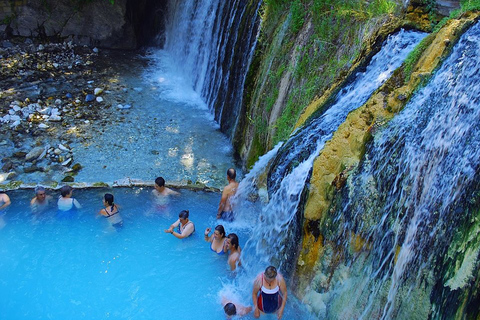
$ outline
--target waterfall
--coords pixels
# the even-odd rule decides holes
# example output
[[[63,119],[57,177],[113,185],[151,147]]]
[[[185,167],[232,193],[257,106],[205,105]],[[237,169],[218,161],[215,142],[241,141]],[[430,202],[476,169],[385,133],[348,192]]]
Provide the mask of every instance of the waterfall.
[[[398,34],[389,36],[379,53],[374,56],[364,72],[358,72],[352,82],[346,86],[337,94],[333,103],[324,114],[312,120],[292,136],[285,144],[280,154],[276,159],[269,173],[269,190],[276,190],[284,177],[292,170],[292,166],[302,162],[316,150],[323,148],[324,143],[329,140],[340,124],[344,122],[349,112],[354,110],[364,104],[374,91],[383,84],[402,63],[410,52],[424,37],[425,33],[401,30]]]
[[[297,132],[280,148],[271,162],[268,179],[269,198],[259,214],[258,221],[253,228],[251,237],[244,248],[245,264],[255,265],[276,264],[286,273],[290,271],[295,260],[285,255],[289,252],[297,252],[301,223],[298,209],[305,191],[314,161],[331,135],[346,118],[349,112],[361,106],[376,89],[389,78],[395,69],[399,67],[408,54],[425,35],[424,33],[403,30],[388,38],[379,53],[374,56],[364,72],[359,72],[351,83],[340,91],[331,107],[322,115],[312,121]]]
[[[426,86],[414,95],[402,112],[375,134],[363,161],[347,181],[347,190],[342,193],[343,206],[333,214],[331,243],[344,243],[344,261],[334,272],[325,265],[311,285],[328,307],[328,318],[393,319],[432,318],[446,316],[449,308],[456,310],[459,306],[444,297],[453,291],[458,296],[469,284],[478,261],[480,246],[478,241],[461,242],[470,235],[462,232],[461,225],[471,226],[475,219],[468,214],[472,196],[479,184],[480,162],[480,46],[480,25],[478,22],[463,35],[441,67]],[[352,254],[351,239],[360,236],[365,242],[361,253]],[[321,284],[321,277],[331,273],[331,281],[328,286]],[[447,270],[450,263],[454,268]]]
[[[240,112],[244,82],[256,44],[259,21],[258,11],[260,7],[261,1],[234,0],[230,1],[212,0],[184,1],[177,1],[171,0],[169,4],[165,35],[165,50],[173,58],[176,69],[201,97],[215,116],[215,120],[219,122],[221,130],[231,137],[236,127]]]

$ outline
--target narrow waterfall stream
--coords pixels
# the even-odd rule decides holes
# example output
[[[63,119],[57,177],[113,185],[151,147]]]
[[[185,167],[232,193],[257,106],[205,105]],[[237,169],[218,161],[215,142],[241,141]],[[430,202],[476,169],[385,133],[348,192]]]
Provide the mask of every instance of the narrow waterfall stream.
[[[461,288],[468,288],[474,272],[480,250],[478,238],[478,223],[474,223],[469,209],[475,202],[474,188],[478,188],[480,149],[480,106],[480,24],[478,23],[463,35],[451,54],[427,85],[414,95],[404,110],[382,129],[377,131],[362,163],[347,182],[348,189],[338,196],[343,200],[328,222],[331,228],[326,251],[339,251],[343,253],[342,261],[334,269],[325,261],[312,282],[310,301],[322,301],[325,306],[322,316],[331,319],[345,318],[366,319],[425,319],[442,315],[452,319],[458,305],[448,300],[458,296]],[[352,238],[364,243],[360,252],[352,250]],[[328,262],[332,257],[327,254],[324,258]]]

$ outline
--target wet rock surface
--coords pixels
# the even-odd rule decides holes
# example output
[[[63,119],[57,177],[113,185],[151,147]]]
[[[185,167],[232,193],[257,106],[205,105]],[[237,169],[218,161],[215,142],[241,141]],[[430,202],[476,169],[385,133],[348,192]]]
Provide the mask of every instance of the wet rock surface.
[[[74,176],[81,168],[81,164],[75,163],[75,150],[70,147],[72,143],[88,141],[96,131],[107,123],[112,124],[119,120],[117,111],[115,118],[110,109],[117,109],[118,103],[127,104],[123,100],[124,86],[116,80],[115,59],[126,59],[126,55],[82,46],[76,46],[70,42],[56,43],[36,43],[30,39],[5,41],[0,44],[0,154],[1,163],[0,183],[6,183],[12,179],[40,183],[67,180],[74,181]],[[130,52],[128,59],[136,54]]]

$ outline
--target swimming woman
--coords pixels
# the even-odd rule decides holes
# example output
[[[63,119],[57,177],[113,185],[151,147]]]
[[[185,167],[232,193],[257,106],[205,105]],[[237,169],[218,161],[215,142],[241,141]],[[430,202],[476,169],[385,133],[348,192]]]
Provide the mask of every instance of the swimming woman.
[[[81,207],[80,203],[75,199],[72,197],[73,193],[73,188],[70,186],[66,185],[62,187],[61,187],[60,191],[61,195],[57,203],[59,212],[62,213],[66,213],[71,211],[75,209],[80,209]]]
[[[119,213],[119,210],[118,205],[114,204],[114,197],[112,194],[106,193],[103,200],[103,205],[106,207],[103,209],[98,213],[105,217],[109,221],[111,225],[117,229],[123,227],[123,221]]]
[[[179,219],[172,224],[169,229],[165,229],[164,232],[166,233],[170,233],[176,237],[177,238],[181,239],[185,238],[189,236],[195,231],[195,227],[193,222],[189,220],[189,211],[187,210],[182,210],[179,214]],[[173,230],[178,227],[178,232]]]
[[[221,255],[225,254],[226,250],[226,233],[223,226],[221,225],[217,225],[214,230],[212,236],[208,236],[211,230],[211,228],[207,228],[205,231],[205,241],[210,242],[211,244],[210,249],[214,252],[220,255]]]
[[[11,204],[11,201],[8,195],[2,190],[0,190],[0,229],[4,227],[6,224],[3,218],[6,212],[6,208]]]
[[[285,281],[282,275],[278,273],[274,266],[268,266],[265,271],[257,276],[254,282],[252,294],[254,309],[254,317],[257,318],[260,316],[260,312],[267,313],[277,313],[277,318],[280,319],[282,318],[287,298],[287,290]]]

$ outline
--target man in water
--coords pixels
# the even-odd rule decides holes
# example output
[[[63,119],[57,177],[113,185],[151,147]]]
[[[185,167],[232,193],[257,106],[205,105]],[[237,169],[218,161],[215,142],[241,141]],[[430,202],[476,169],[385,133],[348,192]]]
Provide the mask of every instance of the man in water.
[[[3,218],[6,212],[6,209],[11,203],[9,196],[2,190],[0,190],[0,229],[2,229],[5,225],[6,224]]]
[[[46,194],[46,189],[42,186],[37,186],[35,189],[35,197],[31,200],[30,204],[32,211],[32,213],[40,213],[46,210],[52,198],[51,196]]]
[[[233,272],[236,268],[236,267],[241,265],[240,259],[241,249],[239,245],[239,241],[238,237],[235,233],[231,233],[227,236],[226,243],[226,248],[229,252],[228,260],[228,264]]]
[[[165,181],[163,177],[157,177],[155,180],[154,190],[152,192],[155,197],[155,204],[158,210],[159,209],[166,209],[168,204],[168,200],[169,196],[173,195],[177,195],[181,194],[165,186]]]
[[[261,313],[276,313],[278,320],[282,318],[287,298],[287,290],[285,281],[282,275],[278,273],[274,266],[268,266],[265,271],[257,276],[254,282],[252,294],[254,309],[254,317],[259,318]]]
[[[234,221],[234,215],[231,203],[231,199],[235,194],[238,188],[238,182],[236,182],[236,172],[234,168],[227,169],[227,175],[228,185],[224,187],[217,214],[217,219],[222,219],[228,221]]]

